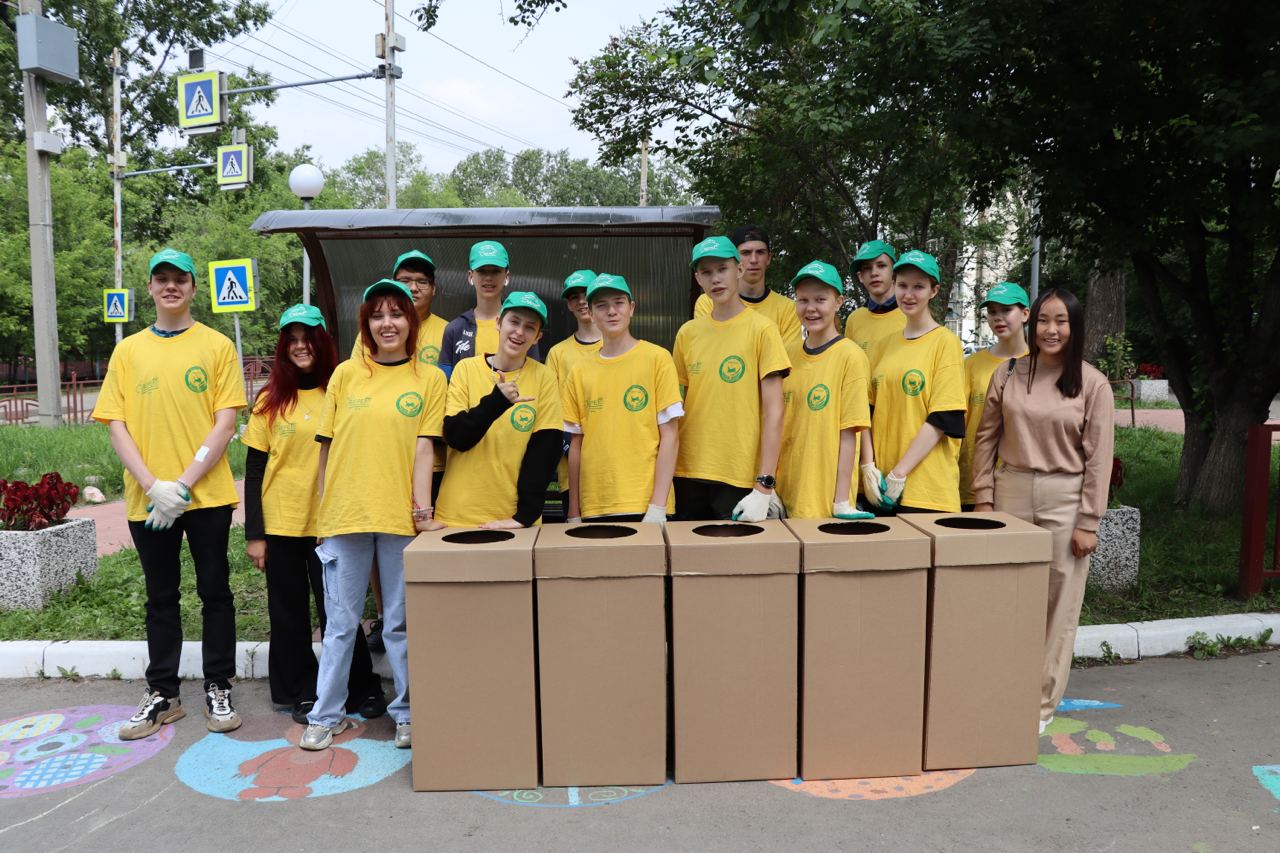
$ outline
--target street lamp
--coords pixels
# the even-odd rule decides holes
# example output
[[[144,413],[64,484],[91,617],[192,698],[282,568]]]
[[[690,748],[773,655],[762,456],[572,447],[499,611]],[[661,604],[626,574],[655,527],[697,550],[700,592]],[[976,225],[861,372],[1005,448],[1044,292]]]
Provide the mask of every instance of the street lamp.
[[[320,169],[309,163],[304,163],[292,168],[288,181],[291,191],[301,199],[303,210],[309,210],[311,200],[320,194],[324,186],[324,176]],[[303,304],[310,305],[310,260],[304,245],[303,262]]]

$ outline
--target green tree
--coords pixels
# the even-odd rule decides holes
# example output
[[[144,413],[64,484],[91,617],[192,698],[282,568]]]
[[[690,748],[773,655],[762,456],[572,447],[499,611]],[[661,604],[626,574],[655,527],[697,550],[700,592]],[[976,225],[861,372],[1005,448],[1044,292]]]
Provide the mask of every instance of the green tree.
[[[338,191],[348,197],[352,206],[358,208],[381,208],[386,206],[385,148],[372,147],[347,160],[339,169],[333,171],[329,176]],[[412,142],[399,141],[396,146],[397,188],[398,196],[408,191],[418,175],[422,173],[422,155]],[[402,206],[421,206],[405,202]]]

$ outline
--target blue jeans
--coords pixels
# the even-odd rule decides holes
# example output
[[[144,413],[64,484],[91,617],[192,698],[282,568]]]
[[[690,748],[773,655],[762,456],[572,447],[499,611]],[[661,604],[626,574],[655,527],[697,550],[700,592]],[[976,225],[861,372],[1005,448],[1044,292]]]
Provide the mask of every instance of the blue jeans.
[[[328,537],[315,549],[322,565],[327,623],[324,631],[317,683],[317,701],[308,717],[308,722],[333,727],[344,717],[351,661],[373,562],[376,555],[383,596],[383,639],[396,693],[394,700],[388,706],[388,713],[398,723],[410,722],[403,556],[403,550],[415,537],[380,533],[358,533]]]

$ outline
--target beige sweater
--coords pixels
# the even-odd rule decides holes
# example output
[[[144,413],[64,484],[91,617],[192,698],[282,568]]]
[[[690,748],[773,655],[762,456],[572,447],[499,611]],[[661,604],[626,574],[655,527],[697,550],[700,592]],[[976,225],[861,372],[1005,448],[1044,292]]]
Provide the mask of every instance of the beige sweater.
[[[1077,527],[1094,532],[1107,508],[1114,447],[1114,394],[1104,375],[1086,362],[1083,366],[1081,393],[1073,399],[1065,398],[1056,386],[1061,368],[1038,364],[1034,382],[1028,391],[1029,357],[1018,358],[1014,372],[1009,375],[1006,362],[997,368],[988,387],[984,411],[977,432],[973,461],[975,503],[993,503],[995,460],[1015,468],[1043,473],[1084,474]]]

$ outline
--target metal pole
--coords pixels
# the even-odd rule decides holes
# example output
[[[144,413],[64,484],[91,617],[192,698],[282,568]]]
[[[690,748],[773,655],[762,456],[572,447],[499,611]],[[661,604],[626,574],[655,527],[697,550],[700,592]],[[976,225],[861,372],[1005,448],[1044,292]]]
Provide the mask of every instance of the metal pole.
[[[304,305],[310,305],[310,277],[311,275],[309,255],[304,244],[303,248],[302,267],[303,284],[302,293],[302,301]],[[310,200],[305,198],[301,200],[303,209],[305,211],[310,209]]]
[[[640,185],[639,206],[648,206],[648,178],[649,162],[648,153],[649,141],[646,139],[640,143]]]
[[[1030,297],[1033,302],[1038,298],[1039,292],[1040,264],[1041,243],[1038,199],[1033,199],[1031,205],[1032,223],[1032,233],[1030,267]]]
[[[279,83],[266,85],[237,88],[224,90],[222,94],[229,96],[250,93],[270,91],[277,91],[283,89],[347,81],[361,79],[370,79],[376,77],[376,73],[371,71],[362,73],[335,77],[320,78],[289,83]]]
[[[122,215],[121,110],[121,82],[120,53],[118,48],[113,50],[112,59],[112,149],[113,206],[114,278],[114,288],[119,289],[123,288],[122,245]],[[123,323],[114,323],[115,341],[117,345],[123,340]]]
[[[239,313],[234,313],[233,318],[238,369],[242,382],[242,388],[246,384],[244,380],[244,363],[242,347],[241,332]]]
[[[390,71],[390,66],[395,65],[395,57],[394,0],[385,0],[385,40],[386,44],[384,61],[388,67],[388,72],[385,77],[386,139],[385,171],[386,191],[386,205],[388,209],[395,209],[397,205],[396,172],[395,82],[395,77]]]
[[[48,130],[46,84],[43,78],[34,73],[24,72],[24,119],[27,157],[28,199],[31,259],[32,313],[37,375],[37,421],[41,426],[56,427],[62,423],[62,412],[54,266],[52,208],[49,175],[49,154],[36,148],[36,134],[46,135]],[[42,0],[20,0],[19,13],[42,15]]]

